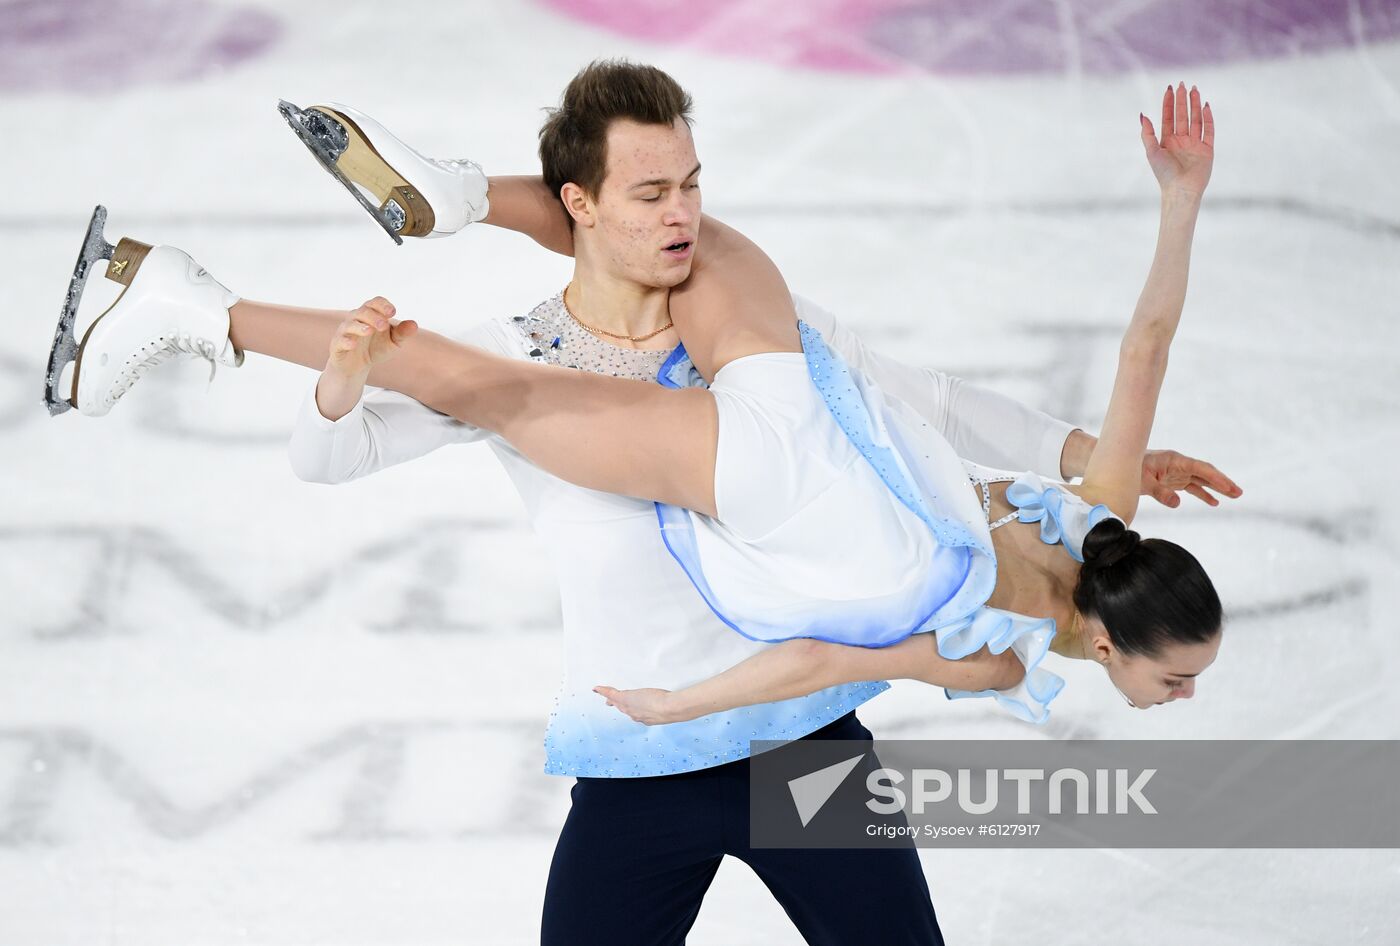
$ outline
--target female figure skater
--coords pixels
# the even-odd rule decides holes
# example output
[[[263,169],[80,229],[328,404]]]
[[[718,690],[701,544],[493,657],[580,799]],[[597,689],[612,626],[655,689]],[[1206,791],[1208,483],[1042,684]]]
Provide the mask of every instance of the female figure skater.
[[[1162,141],[1143,117],[1142,138],[1162,191],[1162,222],[1152,271],[1122,345],[1119,372],[1100,442],[1077,489],[963,466],[949,446],[898,401],[847,368],[811,329],[799,324],[784,280],[761,250],[735,232],[706,218],[705,249],[670,299],[671,316],[698,373],[710,386],[672,389],[505,358],[425,335],[418,339],[413,377],[393,386],[446,414],[500,435],[536,465],[578,486],[655,500],[667,545],[715,612],[740,634],[780,644],[704,683],[679,691],[597,689],[632,718],[649,723],[683,720],[738,705],[783,699],[848,681],[909,678],[940,682],[950,662],[985,651],[1015,654],[1026,672],[1013,689],[1002,680],[949,696],[994,694],[1021,717],[1040,722],[1062,681],[1038,666],[1059,627],[1058,653],[1099,660],[1131,704],[1144,707],[1191,694],[1193,678],[1212,661],[1220,639],[1220,602],[1194,558],[1171,543],[1139,539],[1126,528],[1136,510],[1142,464],[1171,340],[1182,308],[1192,231],[1212,162],[1213,122],[1209,108],[1182,87],[1164,97]],[[367,303],[339,329],[316,394],[321,413],[332,420],[356,404],[371,369],[382,366],[417,330],[382,299]],[[112,264],[127,282],[155,260],[119,245]],[[576,227],[598,225],[587,193],[564,199]],[[1000,528],[1013,519],[1040,523],[1039,532]],[[675,252],[695,251],[696,234],[684,234]],[[564,242],[547,232],[535,237],[547,246]]]
[[[981,651],[1016,653],[1027,672],[996,698],[1023,719],[1040,722],[1063,681],[1038,665],[1061,627],[1056,652],[1100,662],[1130,705],[1145,707],[1192,696],[1195,678],[1214,660],[1221,638],[1221,602],[1197,560],[1172,542],[1141,538],[1127,527],[1136,512],[1141,466],[1185,293],[1191,238],[1213,160],[1214,118],[1196,90],[1181,87],[1164,95],[1162,139],[1142,116],[1141,135],[1162,195],[1162,215],[1153,267],[1122,343],[1117,377],[1100,439],[1077,488],[965,466],[941,438],[867,380],[852,374],[796,316],[781,276],[758,247],[710,220],[705,225],[706,255],[671,297],[671,314],[689,356],[710,387],[671,390],[558,370],[539,371],[492,356],[463,361],[460,380],[445,401],[453,416],[498,432],[538,465],[583,486],[656,500],[666,544],[715,612],[739,634],[779,644],[708,680],[680,691],[596,689],[631,718],[648,724],[679,721],[738,706],[782,700],[845,682],[898,678],[928,679],[930,666]],[[354,404],[360,391],[340,392],[339,376],[361,377],[374,359],[385,357],[414,329],[391,325],[392,308],[378,302],[337,338],[317,401],[328,418]],[[577,225],[589,225],[587,205],[569,206]]]

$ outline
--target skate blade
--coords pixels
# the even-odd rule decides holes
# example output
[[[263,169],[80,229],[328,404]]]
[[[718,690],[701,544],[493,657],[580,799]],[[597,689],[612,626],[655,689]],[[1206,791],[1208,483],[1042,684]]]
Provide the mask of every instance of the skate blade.
[[[361,188],[370,192],[380,203],[381,212],[388,214],[393,228],[402,236],[425,237],[431,235],[435,221],[433,210],[416,187],[385,159],[365,133],[352,118],[330,106],[314,106],[308,111],[324,121],[340,125],[346,140],[346,148],[336,161],[337,168]]]
[[[99,204],[93,212],[65,298],[50,354],[45,381],[44,402],[51,416],[61,414],[74,406],[71,400],[60,396],[58,390],[63,369],[77,357],[79,350],[74,334],[75,318],[93,261],[112,259],[116,248],[105,241],[103,230],[107,215],[107,209]]]
[[[412,223],[402,204],[395,199],[394,190],[401,191],[407,204],[416,201],[426,207],[413,188],[374,153],[358,128],[342,123],[343,116],[336,116],[319,109],[303,110],[284,100],[279,100],[278,110],[302,142],[326,171],[339,181],[397,244],[402,245],[401,231]],[[366,175],[374,182],[389,177],[398,181],[379,198],[385,203],[380,208],[371,203],[339,166],[345,157],[354,168],[363,169],[377,162],[380,172]],[[429,212],[427,230],[431,231],[431,216]],[[415,231],[421,228],[420,224],[410,228]],[[377,188],[367,184],[379,196]],[[367,159],[366,150],[373,157]]]

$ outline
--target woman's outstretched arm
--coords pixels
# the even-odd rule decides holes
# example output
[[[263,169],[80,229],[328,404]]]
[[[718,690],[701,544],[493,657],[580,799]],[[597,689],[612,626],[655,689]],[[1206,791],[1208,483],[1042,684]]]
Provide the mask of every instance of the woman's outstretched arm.
[[[965,690],[1003,689],[1017,685],[1024,676],[1024,667],[1011,649],[994,656],[986,648],[955,661],[939,656],[934,634],[917,634],[889,647],[867,648],[800,638],[778,643],[713,677],[681,690],[639,689],[621,690],[608,686],[595,687],[595,692],[632,719],[650,725],[678,722],[738,707],[795,698],[846,683],[909,678],[933,685]]]
[[[1161,216],[1156,251],[1147,280],[1121,344],[1117,374],[1100,437],[1089,460],[1079,492],[1091,502],[1103,503],[1128,523],[1135,515],[1139,498],[1143,462],[1168,361],[1168,354],[1184,305],[1192,241],[1203,193],[1210,177],[1213,160],[1214,122],[1209,104],[1203,105],[1195,87],[1188,93],[1184,84],[1164,94],[1161,140],[1156,139],[1151,121],[1140,115],[1141,133],[1150,165],[1161,186]]]

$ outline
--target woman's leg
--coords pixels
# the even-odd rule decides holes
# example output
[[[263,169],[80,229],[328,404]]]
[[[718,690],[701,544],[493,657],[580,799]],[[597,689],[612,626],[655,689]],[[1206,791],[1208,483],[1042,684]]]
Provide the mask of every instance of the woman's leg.
[[[697,369],[709,381],[729,362],[747,355],[770,352],[798,352],[802,350],[794,307],[789,289],[775,264],[757,245],[736,230],[706,215],[701,223],[694,262],[688,279],[670,293],[670,310],[676,329]]]
[[[325,366],[330,344],[347,315],[347,311],[301,308],[242,300],[229,309],[229,336],[235,347],[242,351],[257,353],[320,371]]]
[[[374,368],[367,383],[404,393],[441,412],[498,433],[539,466],[564,479],[589,488],[664,501],[713,516],[715,451],[719,423],[712,397],[700,391],[672,391],[650,385],[499,358],[423,331],[399,356]],[[733,359],[760,352],[801,351],[790,293],[776,266],[752,241],[713,218],[706,217],[690,279],[671,294],[671,314],[696,366],[708,379]],[[243,300],[230,310],[230,335],[236,347],[319,369],[325,365],[328,348],[346,314],[340,312],[273,305]],[[570,252],[573,244],[561,209],[538,177],[492,178],[489,223],[524,233],[558,252]]]
[[[670,389],[652,384],[496,355],[423,331],[405,346],[416,350],[411,377],[395,379],[395,388],[438,411],[500,435],[537,466],[565,480],[590,489],[665,502],[715,516],[714,483],[718,422],[714,397],[702,388]],[[376,373],[398,361],[398,357],[375,369]],[[371,383],[381,383],[372,373]]]
[[[257,302],[244,299],[229,309],[231,341],[240,351],[253,352],[320,371],[326,367],[331,342],[340,332],[351,311],[316,309]],[[373,386],[411,394],[409,388],[422,386],[426,377],[445,378],[457,369],[448,348],[415,342],[395,358],[378,366],[371,372],[367,383]],[[423,331],[421,337],[441,337]]]
[[[718,424],[713,397],[701,389],[672,390],[656,385],[499,356],[428,331],[419,331],[396,356],[374,367],[365,383],[401,392],[442,413],[499,434],[536,465],[565,480],[587,488],[672,503],[712,516],[714,512],[713,483]],[[230,309],[230,334],[236,347],[316,369],[325,368],[331,343],[344,329],[348,313],[283,306],[242,300]]]
[[[550,190],[539,175],[527,176],[493,176],[489,178],[488,196],[489,206],[488,214],[480,221],[486,224],[523,233],[547,249],[568,257],[574,256],[573,235],[570,220],[561,202]]]

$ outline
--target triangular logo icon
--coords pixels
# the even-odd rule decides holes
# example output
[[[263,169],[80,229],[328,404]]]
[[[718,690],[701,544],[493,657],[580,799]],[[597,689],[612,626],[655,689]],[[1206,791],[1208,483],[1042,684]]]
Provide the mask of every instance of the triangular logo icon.
[[[865,756],[861,754],[851,758],[789,781],[789,788],[802,825],[806,827],[844,781],[850,773]]]

